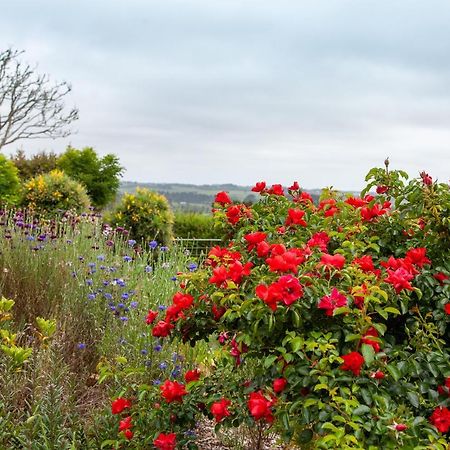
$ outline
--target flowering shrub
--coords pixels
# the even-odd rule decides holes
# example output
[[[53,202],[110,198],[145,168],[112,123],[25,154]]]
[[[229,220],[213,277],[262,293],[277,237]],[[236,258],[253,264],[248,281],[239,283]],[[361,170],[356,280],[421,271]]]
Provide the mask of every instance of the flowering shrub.
[[[56,169],[46,174],[39,175],[26,182],[24,186],[24,192],[22,202],[24,206],[42,214],[48,214],[52,215],[56,212],[71,210],[78,212],[84,212],[89,208],[90,202],[89,198],[85,189],[82,185],[68,176],[63,172]]]
[[[133,239],[150,241],[156,239],[165,246],[172,242],[173,235],[172,228],[174,219],[170,206],[166,198],[162,195],[143,188],[137,188],[135,194],[125,193],[120,204],[113,213],[111,220],[114,225],[126,228]]]
[[[250,207],[233,203],[225,191],[216,196],[215,218],[232,228],[232,239],[226,247],[213,247],[201,269],[179,276],[181,288],[166,311],[151,315],[149,322],[154,336],[170,339],[179,338],[194,345],[199,340],[210,341],[215,362],[201,371],[185,385],[168,379],[158,391],[147,386],[133,388],[137,403],[127,412],[135,424],[134,445],[152,444],[157,448],[174,448],[191,443],[186,436],[200,412],[215,420],[219,426],[257,425],[276,431],[284,441],[321,448],[445,448],[450,429],[450,332],[450,191],[448,185],[435,183],[426,173],[408,182],[405,172],[390,171],[387,164],[385,169],[373,169],[367,176],[368,185],[360,197],[350,197],[328,190],[324,191],[317,206],[296,182],[286,190],[280,185],[267,186],[262,181],[252,189],[260,194],[261,200]]]

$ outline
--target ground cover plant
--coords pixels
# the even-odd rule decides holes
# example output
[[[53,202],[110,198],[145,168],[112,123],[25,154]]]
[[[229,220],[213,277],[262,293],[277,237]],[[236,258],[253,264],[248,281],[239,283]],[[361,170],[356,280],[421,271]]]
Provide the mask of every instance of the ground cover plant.
[[[106,443],[115,447],[173,449],[182,447],[195,448],[192,432],[200,413],[214,419],[218,427],[252,426],[262,435],[253,448],[259,448],[265,431],[277,431],[281,440],[307,448],[358,448],[362,449],[397,448],[446,448],[450,427],[450,364],[449,359],[450,287],[450,193],[448,184],[434,182],[425,172],[411,181],[403,171],[390,171],[387,162],[385,169],[372,169],[367,176],[367,187],[359,197],[347,197],[327,189],[316,206],[296,182],[285,193],[281,186],[258,182],[253,189],[262,199],[252,206],[232,202],[226,191],[216,195],[215,218],[233,230],[228,245],[213,247],[200,269],[179,276],[179,288],[166,311],[150,311],[148,317],[153,335],[169,340],[180,339],[194,346],[199,342],[208,342],[213,356],[211,361],[185,373],[184,380],[169,376],[157,387],[124,382],[121,390],[112,401],[112,414],[117,417],[118,435]]]

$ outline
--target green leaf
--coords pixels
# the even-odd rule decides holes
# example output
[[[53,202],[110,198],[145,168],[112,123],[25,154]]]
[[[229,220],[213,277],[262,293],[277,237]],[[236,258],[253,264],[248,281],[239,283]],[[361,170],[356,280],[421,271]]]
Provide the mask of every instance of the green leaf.
[[[366,363],[366,365],[370,365],[373,361],[375,356],[375,352],[373,346],[368,344],[363,343],[361,347],[361,351],[363,356]]]
[[[401,376],[400,372],[397,367],[393,364],[388,364],[386,367],[388,371],[394,380],[394,381],[398,381],[399,380]]]
[[[416,408],[420,407],[419,406],[419,399],[418,395],[414,392],[410,391],[408,391],[406,395],[411,404]]]
[[[353,410],[352,414],[358,416],[360,416],[369,412],[370,412],[370,408],[366,405],[361,405],[359,406]]]
[[[268,368],[274,364],[277,359],[277,357],[276,355],[272,355],[267,357],[266,358],[264,362],[264,367],[267,368]]]
[[[385,310],[383,311],[394,314],[399,315],[401,314],[399,310],[393,307],[387,307],[383,309]]]
[[[313,437],[313,431],[309,429],[305,429],[298,435],[297,442],[300,444],[305,444],[311,441]]]

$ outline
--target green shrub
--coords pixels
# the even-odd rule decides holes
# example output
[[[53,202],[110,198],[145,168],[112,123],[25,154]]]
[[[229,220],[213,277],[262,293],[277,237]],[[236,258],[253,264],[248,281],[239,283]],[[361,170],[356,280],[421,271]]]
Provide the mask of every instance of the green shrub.
[[[129,231],[130,237],[136,240],[143,240],[148,241],[155,240],[164,245],[169,244],[173,238],[173,231],[172,229],[174,220],[172,211],[166,197],[147,189],[137,188],[134,194],[128,193],[124,194],[120,203],[112,213],[111,222],[113,225],[123,227]]]
[[[67,174],[85,186],[88,194],[96,207],[102,208],[115,199],[120,183],[119,179],[122,175],[124,168],[120,165],[119,160],[114,154],[108,154],[103,157],[99,157],[93,148],[87,147],[80,150],[70,147],[58,158],[57,166]]]
[[[23,205],[39,213],[51,214],[57,212],[71,210],[78,212],[84,211],[89,208],[90,203],[89,198],[85,189],[81,184],[71,178],[63,172],[59,170],[54,170],[47,174],[37,176],[29,180],[24,186]]]
[[[17,168],[15,166],[12,162],[8,160],[5,156],[0,154],[0,201],[3,203],[14,204],[18,200],[18,196],[20,185]]]
[[[174,233],[175,237],[180,238],[211,239],[219,239],[222,237],[220,232],[214,227],[214,220],[213,216],[209,215],[191,212],[176,212],[174,222]]]

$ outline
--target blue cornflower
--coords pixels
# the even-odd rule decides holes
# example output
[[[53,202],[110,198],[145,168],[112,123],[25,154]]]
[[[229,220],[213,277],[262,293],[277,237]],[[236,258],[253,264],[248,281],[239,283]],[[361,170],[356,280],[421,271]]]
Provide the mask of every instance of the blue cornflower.
[[[130,304],[130,307],[134,309],[137,308],[138,304],[138,302],[134,301],[133,300]]]
[[[149,245],[150,249],[154,250],[158,245],[157,241],[153,240],[149,243]]]
[[[147,265],[145,268],[145,272],[147,273],[151,273],[153,269],[152,268],[151,266]]]
[[[167,306],[163,305],[159,305],[158,308],[160,311],[163,311],[167,309]]]
[[[104,261],[105,259],[105,255],[98,255],[97,258],[99,261]]]
[[[128,320],[129,319],[125,316],[121,316],[120,319],[122,322],[127,322]]]
[[[142,349],[141,352],[142,355],[147,355],[148,354],[148,350],[144,349]]]
[[[154,349],[156,352],[160,352],[162,349],[162,345],[158,344],[154,346]]]
[[[168,250],[168,247],[166,246],[161,246],[160,249],[160,251],[164,252]]]
[[[172,355],[172,358],[171,358],[173,362],[177,361],[178,357],[178,355],[175,351]]]
[[[129,240],[128,241],[128,245],[132,247],[136,244],[136,240],[131,239]]]
[[[157,379],[155,379],[154,381],[153,379],[153,384],[155,385],[159,385],[161,384],[161,380]]]
[[[34,241],[35,239],[35,237],[31,235],[30,235],[25,238],[29,241]]]
[[[175,276],[174,276],[170,278],[172,282],[173,281],[177,281],[177,277]]]
[[[120,303],[116,306],[119,308],[125,308],[125,305],[122,303]]]
[[[129,298],[129,294],[125,292],[126,293],[122,293],[121,297],[123,300],[127,300]]]
[[[90,300],[94,300],[96,298],[96,294],[95,293],[92,293],[88,294],[88,299]]]
[[[80,350],[82,350],[86,348],[86,344],[82,343],[78,343],[77,348]]]
[[[86,279],[86,285],[91,286],[93,285],[93,280],[91,279]]]
[[[96,263],[94,262],[90,262],[89,264],[88,262],[88,267],[93,268],[97,267],[96,266]]]
[[[125,262],[129,262],[132,261],[132,257],[131,257],[127,255],[126,254],[123,258],[123,259]]]
[[[100,265],[99,267],[101,270],[105,270],[108,268],[104,265]]]
[[[164,361],[159,364],[159,368],[162,370],[165,370],[167,367],[167,362]]]
[[[182,372],[178,369],[174,369],[171,373],[171,375],[173,378],[177,378],[181,373]]]
[[[198,267],[199,266],[195,263],[189,263],[191,264],[187,264],[189,265],[187,266],[190,272],[191,272],[195,271]]]

